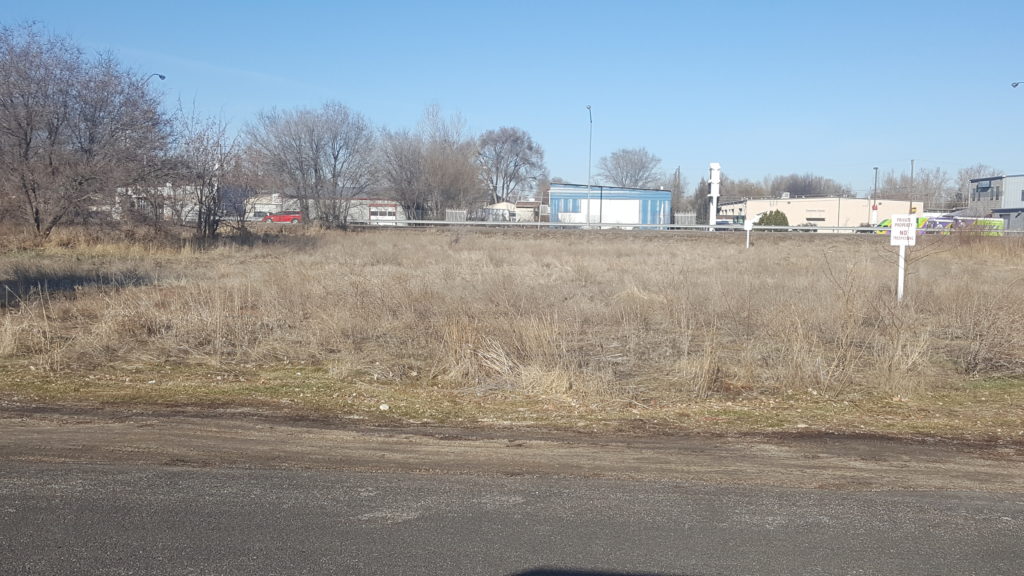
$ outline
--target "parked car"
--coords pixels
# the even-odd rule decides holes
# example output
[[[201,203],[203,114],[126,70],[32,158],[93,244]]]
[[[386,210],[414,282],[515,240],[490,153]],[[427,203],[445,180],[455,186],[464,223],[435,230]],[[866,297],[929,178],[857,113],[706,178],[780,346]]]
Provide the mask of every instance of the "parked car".
[[[263,217],[262,222],[289,223],[295,224],[302,222],[302,215],[300,211],[281,211],[283,212],[270,213]]]

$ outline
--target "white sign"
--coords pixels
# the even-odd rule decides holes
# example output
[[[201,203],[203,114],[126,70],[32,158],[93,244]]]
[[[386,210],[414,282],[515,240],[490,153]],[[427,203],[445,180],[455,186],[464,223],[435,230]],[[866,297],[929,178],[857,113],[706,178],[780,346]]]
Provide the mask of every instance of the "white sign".
[[[910,214],[904,214],[902,215],[893,215],[891,221],[890,244],[893,246],[915,246],[917,232],[916,227],[916,215]]]

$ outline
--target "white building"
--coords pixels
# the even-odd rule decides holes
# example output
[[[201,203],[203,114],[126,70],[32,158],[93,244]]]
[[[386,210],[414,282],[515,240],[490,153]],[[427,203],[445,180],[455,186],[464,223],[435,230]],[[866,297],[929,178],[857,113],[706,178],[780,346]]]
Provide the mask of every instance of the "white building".
[[[370,198],[353,198],[348,201],[348,222],[355,224],[394,225],[408,220],[404,210],[400,203],[394,200]],[[260,218],[265,214],[284,211],[300,210],[298,198],[278,193],[254,196],[246,200],[246,214]],[[314,212],[309,215],[311,219],[317,218],[312,201],[309,208]]]
[[[834,227],[850,228],[874,225],[897,214],[923,213],[923,202],[885,199],[822,197],[814,198],[779,198],[751,199],[724,203],[719,206],[718,215],[722,218],[739,221],[736,217],[750,218],[756,221],[763,213],[778,210],[786,215],[789,226],[829,228]]]
[[[125,218],[125,212],[132,212],[151,218],[179,223],[196,222],[199,212],[199,206],[196,201],[199,196],[198,189],[193,186],[176,186],[170,183],[158,186],[117,188],[116,193],[115,204],[112,206],[98,207],[97,210],[107,212],[115,219]]]
[[[246,200],[245,205],[247,215],[260,218],[267,214],[275,212],[299,210],[299,204],[296,198],[278,193],[255,195]]]

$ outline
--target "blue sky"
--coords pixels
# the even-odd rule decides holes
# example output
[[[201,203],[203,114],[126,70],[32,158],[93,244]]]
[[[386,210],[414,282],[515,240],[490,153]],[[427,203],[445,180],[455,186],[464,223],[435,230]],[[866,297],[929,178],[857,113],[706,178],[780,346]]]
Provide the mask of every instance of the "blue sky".
[[[318,106],[333,99],[363,114],[377,126],[414,129],[428,105],[461,115],[474,133],[502,126],[523,127],[544,149],[551,176],[586,183],[589,127],[586,105],[593,107],[593,162],[617,149],[643,146],[662,159],[666,172],[679,167],[692,186],[707,173],[708,162],[719,162],[730,177],[758,180],[766,176],[809,173],[832,178],[862,194],[871,190],[876,165],[881,174],[909,172],[912,158],[918,169],[943,168],[954,178],[958,169],[982,162],[1009,174],[1023,173],[1024,85],[1014,90],[1009,83],[1024,79],[1024,1],[719,1],[715,2],[528,0],[501,2],[294,1],[289,2],[225,1],[105,2],[0,0],[0,22],[9,25],[37,20],[53,32],[67,35],[89,52],[109,51],[140,72],[160,72],[168,77],[158,85],[171,109],[180,100],[239,128],[262,109]]]

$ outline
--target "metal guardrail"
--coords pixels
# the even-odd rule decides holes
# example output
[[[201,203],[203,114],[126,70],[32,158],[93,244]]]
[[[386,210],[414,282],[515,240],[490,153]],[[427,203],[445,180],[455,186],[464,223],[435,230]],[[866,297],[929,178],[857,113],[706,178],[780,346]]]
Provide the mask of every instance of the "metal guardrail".
[[[406,220],[366,224],[353,224],[353,226],[368,228],[398,228],[439,227],[541,229],[614,230],[688,231],[703,232],[746,232],[743,224],[715,225],[617,224],[598,224],[547,222],[440,221],[436,220]],[[757,232],[814,233],[851,233],[888,235],[891,227],[836,227],[818,226],[814,227],[754,225],[752,231]],[[953,231],[937,230],[918,231],[920,236],[980,235],[989,236],[1016,236],[1024,234],[1024,230],[979,230],[961,229]]]

